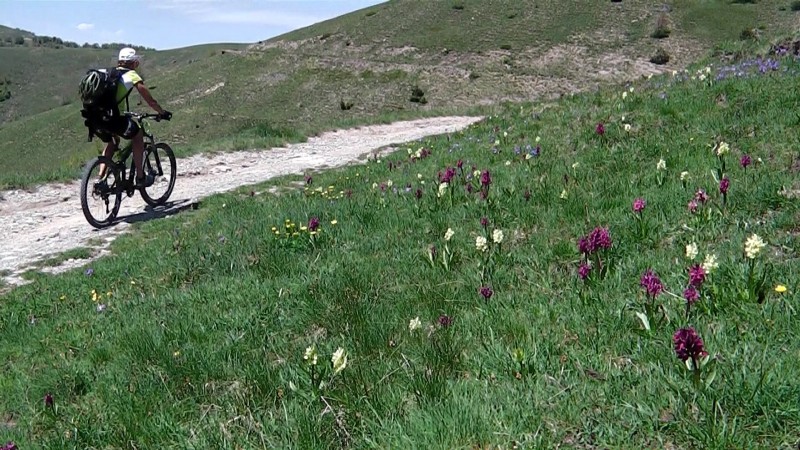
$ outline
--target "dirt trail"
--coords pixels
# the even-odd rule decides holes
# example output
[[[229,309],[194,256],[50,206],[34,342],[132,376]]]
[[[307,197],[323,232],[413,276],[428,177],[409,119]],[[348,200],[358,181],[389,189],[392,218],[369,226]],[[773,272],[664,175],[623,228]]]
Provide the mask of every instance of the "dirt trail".
[[[0,274],[8,285],[20,285],[27,282],[19,275],[47,257],[80,247],[90,247],[97,250],[94,258],[108,253],[108,245],[116,236],[127,231],[132,223],[164,216],[190,205],[203,197],[264,181],[274,177],[303,171],[343,165],[357,161],[369,152],[388,146],[412,141],[428,136],[458,131],[481,119],[480,117],[440,117],[329,132],[310,139],[306,142],[268,150],[226,153],[213,156],[197,155],[177,161],[178,175],[175,189],[168,203],[172,211],[149,211],[137,192],[132,198],[124,198],[119,216],[122,221],[107,229],[96,230],[85,221],[80,208],[79,182],[42,185],[31,192],[18,190],[0,192]],[[56,273],[86,264],[89,260],[67,260],[57,267],[49,267],[42,270]]]

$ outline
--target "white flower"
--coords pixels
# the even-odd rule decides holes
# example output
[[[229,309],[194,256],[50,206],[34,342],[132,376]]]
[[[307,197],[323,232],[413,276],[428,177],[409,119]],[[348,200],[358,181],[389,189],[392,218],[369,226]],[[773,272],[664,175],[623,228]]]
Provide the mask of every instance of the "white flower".
[[[494,229],[492,235],[492,241],[498,244],[502,242],[504,237],[503,232],[503,231],[499,229]]]
[[[318,356],[315,346],[308,346],[305,351],[303,358],[308,364],[314,366],[317,364]]]
[[[331,359],[333,366],[334,374],[337,374],[345,368],[347,364],[347,355],[343,348],[339,347],[333,354]]]
[[[530,153],[526,153],[525,155],[525,159],[528,160],[532,158],[531,154]]]
[[[718,156],[722,156],[729,153],[730,149],[730,145],[725,142],[720,142],[717,148],[716,152]]]
[[[390,187],[394,186],[393,185],[393,181],[392,180],[388,180],[387,182],[387,186]]]
[[[689,260],[693,260],[697,257],[698,253],[698,247],[696,243],[692,242],[691,244],[687,244],[686,247],[686,256]]]
[[[375,189],[379,186],[378,185],[375,181],[372,186],[373,189]]]
[[[747,258],[754,259],[766,245],[766,244],[758,235],[754,234],[745,242],[745,251]]]
[[[444,182],[439,185],[438,190],[437,196],[440,197],[442,197],[445,193],[447,189],[448,185],[448,183]]]
[[[634,91],[634,87],[630,87],[629,90],[632,94]]]
[[[573,170],[577,169],[580,165],[580,163],[578,162],[574,162],[576,163],[573,163],[571,167],[572,167]]]
[[[480,170],[476,170],[473,172],[473,176],[475,177],[479,177],[481,174]]]
[[[690,173],[687,171],[683,171],[682,173],[681,171],[680,177],[681,181],[685,181],[689,180],[690,176]]]
[[[508,159],[505,163],[506,166],[509,166],[513,163],[509,160]]]
[[[698,78],[700,81],[704,81],[706,79],[706,75],[704,74],[700,74]]]
[[[444,236],[445,241],[449,241],[452,237],[454,235],[454,231],[450,228],[448,228]]]
[[[630,132],[632,127],[631,126],[631,125],[626,123],[625,125],[624,123],[624,129],[626,132]]]
[[[476,246],[477,250],[484,252],[488,249],[488,244],[487,239],[483,236],[478,236],[476,239]]]
[[[412,333],[416,330],[420,328],[421,328],[421,322],[419,318],[420,317],[417,317],[411,320],[410,321],[408,327],[409,328],[409,332]]]
[[[563,189],[560,195],[560,198],[563,199],[567,199],[568,195],[566,189]]]
[[[707,254],[702,265],[702,267],[706,273],[710,273],[718,267],[717,258],[715,254]]]
[[[418,173],[417,176],[418,179],[422,179],[423,177],[424,176],[420,173]]]
[[[540,136],[536,136],[535,141],[537,143],[539,143],[541,139]]]
[[[625,91],[622,94],[622,99],[625,99],[627,97],[628,93],[629,92]]]
[[[666,163],[664,159],[662,157],[657,164],[657,170],[662,171],[666,170]]]

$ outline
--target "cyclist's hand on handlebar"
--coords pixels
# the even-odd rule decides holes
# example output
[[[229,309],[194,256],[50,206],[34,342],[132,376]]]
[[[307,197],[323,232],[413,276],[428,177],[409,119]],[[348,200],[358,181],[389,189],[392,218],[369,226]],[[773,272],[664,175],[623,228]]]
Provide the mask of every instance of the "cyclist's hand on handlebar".
[[[172,115],[172,113],[166,110],[165,110],[159,115],[159,119],[165,120],[169,121],[171,119]]]

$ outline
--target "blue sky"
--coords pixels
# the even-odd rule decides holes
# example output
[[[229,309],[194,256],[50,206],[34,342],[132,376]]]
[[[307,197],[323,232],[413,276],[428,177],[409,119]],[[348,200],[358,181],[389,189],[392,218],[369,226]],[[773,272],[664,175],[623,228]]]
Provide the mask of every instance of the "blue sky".
[[[0,24],[33,32],[38,35],[54,36],[79,43],[129,42],[162,50],[206,43],[250,43],[269,38],[350,12],[381,3],[386,0],[126,0],[0,0]]]

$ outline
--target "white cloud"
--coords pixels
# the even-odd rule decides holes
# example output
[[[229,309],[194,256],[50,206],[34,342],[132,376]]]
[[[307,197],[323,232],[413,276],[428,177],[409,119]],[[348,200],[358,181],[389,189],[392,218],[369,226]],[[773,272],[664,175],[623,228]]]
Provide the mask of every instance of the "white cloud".
[[[81,31],[86,31],[91,30],[94,28],[94,24],[88,23],[81,23],[77,25],[76,28]]]

